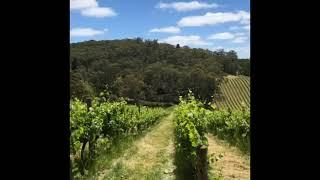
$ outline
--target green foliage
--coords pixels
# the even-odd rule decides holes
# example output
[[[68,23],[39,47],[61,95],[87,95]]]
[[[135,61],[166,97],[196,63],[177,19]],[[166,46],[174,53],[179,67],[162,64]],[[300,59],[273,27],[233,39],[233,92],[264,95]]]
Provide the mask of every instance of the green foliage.
[[[177,47],[163,43],[158,43],[157,40],[142,40],[140,37],[135,39],[130,39],[106,41],[90,41],[71,44],[70,53],[71,94],[73,98],[84,99],[85,96],[93,96],[104,90],[107,84],[110,89],[110,93],[114,96],[120,96],[149,101],[179,103],[179,95],[186,96],[189,89],[193,90],[196,98],[203,100],[209,100],[212,93],[216,92],[220,78],[228,73],[249,73],[245,70],[250,67],[246,64],[242,64],[234,51],[227,52],[219,51],[214,52],[207,50],[185,47],[175,48]]]
[[[81,78],[81,74],[78,72],[74,73],[71,73],[70,86],[70,96],[73,98],[78,98],[82,100],[87,99],[85,98],[90,97],[94,96],[94,90],[92,86],[89,82],[84,80]]]
[[[118,77],[114,83],[114,88],[116,93],[117,92],[120,97],[126,97],[134,99],[144,99],[144,92],[143,90],[145,86],[143,80],[140,78],[132,74],[130,74],[123,77]]]
[[[241,110],[224,110],[226,109],[215,110],[208,114],[208,120],[209,120],[208,124],[208,128],[217,134],[218,136],[227,140],[233,144],[237,145],[242,151],[246,152],[250,151],[250,109],[245,107]]]
[[[220,93],[215,95],[214,101],[215,99],[216,101],[215,102],[219,108],[229,108],[233,110],[239,109],[237,110],[239,110],[244,106],[250,108],[250,77],[244,76],[234,76],[230,77],[225,77],[222,83],[220,83],[219,89]]]
[[[215,105],[211,105],[211,110],[206,109],[204,103],[196,100],[192,92],[190,92],[185,100],[180,97],[180,102],[175,111],[176,117],[175,121],[176,143],[176,149],[179,154],[184,154],[186,162],[190,162],[191,166],[191,169],[195,170],[198,157],[197,151],[199,147],[206,147],[208,143],[206,136],[208,130],[215,132],[220,137],[242,148],[241,150],[249,151],[250,143],[250,108],[244,107],[240,110],[232,110],[218,109]]]
[[[166,114],[162,108],[154,108],[140,107],[129,105],[124,101],[114,102],[103,101],[105,98],[105,93],[102,93],[100,98],[95,97],[92,102],[92,106],[88,109],[86,104],[77,99],[71,100],[70,105],[70,150],[71,156],[75,158],[80,156],[80,161],[74,165],[74,169],[82,169],[82,175],[85,169],[87,164],[83,162],[89,162],[93,160],[95,153],[96,146],[98,138],[106,138],[111,141],[118,140],[120,136],[123,137],[139,133],[150,127]],[[84,146],[89,142],[89,156],[84,159],[82,146]]]
[[[195,170],[197,161],[197,151],[200,147],[209,145],[207,139],[205,135],[207,132],[207,122],[206,114],[209,112],[203,108],[203,104],[195,99],[191,91],[190,91],[186,100],[185,100],[180,97],[180,102],[175,111],[176,117],[175,121],[176,143],[176,149],[185,155],[186,161],[190,162],[193,170]]]
[[[250,60],[244,59],[242,59],[238,61],[240,66],[240,74],[247,76],[250,76]]]

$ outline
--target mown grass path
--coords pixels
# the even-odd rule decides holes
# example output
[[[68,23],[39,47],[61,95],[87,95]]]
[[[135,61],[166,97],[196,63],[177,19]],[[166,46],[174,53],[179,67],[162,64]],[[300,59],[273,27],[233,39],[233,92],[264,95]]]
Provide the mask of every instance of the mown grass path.
[[[219,139],[215,136],[209,133],[207,137],[208,137],[208,154],[209,156],[213,154],[213,159],[215,159],[212,164],[211,162],[209,172],[213,180],[214,179],[220,179],[218,177],[222,177],[221,179],[226,180],[230,179],[245,180],[250,180],[250,157],[241,153],[240,150]]]
[[[146,134],[135,141],[120,155],[116,157],[101,167],[99,172],[87,179],[102,180],[110,179],[111,180],[125,179],[132,180],[163,180],[180,179],[176,173],[177,167],[175,167],[174,130],[173,120],[174,116],[172,110],[169,115],[165,117],[156,125],[152,128]],[[209,164],[209,175],[210,179],[221,179],[225,180],[232,179],[240,179],[246,180],[250,179],[250,156],[242,154],[238,149],[219,139],[215,136],[209,133],[207,137],[209,145],[208,150],[208,156],[214,155],[213,158],[217,160]],[[183,174],[188,172],[179,172]]]
[[[174,144],[173,113],[171,112],[168,116],[164,117],[155,127],[143,137],[134,142],[132,146],[124,152],[124,153],[121,157],[112,160],[111,166],[107,167],[104,167],[102,172],[98,173],[98,176],[91,179],[126,179],[135,180],[148,179],[152,180],[161,179],[175,179],[174,170],[175,170],[174,161]]]

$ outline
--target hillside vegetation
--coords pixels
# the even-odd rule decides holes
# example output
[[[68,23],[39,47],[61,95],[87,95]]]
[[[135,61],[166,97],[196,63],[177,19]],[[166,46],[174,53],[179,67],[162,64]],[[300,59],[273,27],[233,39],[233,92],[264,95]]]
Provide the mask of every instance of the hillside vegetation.
[[[217,109],[213,107],[209,110],[205,108],[205,104],[195,99],[191,91],[187,98],[181,98],[178,105],[166,109],[129,105],[124,102],[108,102],[102,97],[96,97],[90,106],[77,100],[71,101],[70,122],[70,130],[71,134],[70,141],[70,172],[73,179],[187,179],[228,179],[247,179],[250,175],[249,169],[250,143],[250,112],[247,108],[231,111]]]
[[[135,39],[112,40],[96,41],[89,41],[77,43],[72,43],[70,49],[70,92],[72,98],[85,99],[88,97],[93,97],[105,90],[111,93],[111,98],[115,98],[122,97],[137,100],[156,102],[179,103],[179,95],[186,96],[189,90],[192,90],[196,98],[202,100],[211,101],[213,93],[215,93],[222,78],[227,75],[233,75],[240,74],[250,76],[250,60],[246,59],[238,59],[236,51],[225,52],[224,50],[212,51],[202,49],[190,48],[186,46],[180,47],[179,45],[175,46],[163,43],[158,43],[157,40],[142,40],[140,37]]]
[[[250,77],[246,76],[232,76],[228,75],[230,76],[225,77],[221,84],[220,85],[220,93],[216,98],[216,105],[220,108],[229,108],[233,110],[237,109],[241,109],[242,105],[250,108]]]

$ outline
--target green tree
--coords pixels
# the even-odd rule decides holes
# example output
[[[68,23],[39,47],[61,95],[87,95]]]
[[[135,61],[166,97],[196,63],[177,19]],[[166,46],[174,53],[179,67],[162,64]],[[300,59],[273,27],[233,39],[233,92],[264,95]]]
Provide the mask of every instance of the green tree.
[[[70,96],[73,98],[77,97],[78,98],[82,100],[84,100],[88,97],[93,97],[94,95],[95,94],[93,89],[89,82],[82,80],[79,73],[71,73],[70,88]]]
[[[237,74],[250,75],[250,60],[239,60],[235,51],[231,51],[227,52],[222,49],[215,51],[206,50],[198,48],[190,48],[185,46],[181,49],[179,43],[175,46],[164,43],[160,43],[156,40],[144,40],[140,38],[113,40],[93,41],[88,41],[76,43],[72,43],[70,47],[70,85],[72,97],[82,98],[93,94],[97,95],[104,90],[106,85],[110,86],[110,96],[115,96],[138,97],[150,101],[166,101],[177,102],[178,95],[184,95],[191,88],[195,88],[199,84],[201,90],[194,91],[194,95],[203,99],[208,99],[203,95],[210,93],[204,92],[206,88],[209,88],[208,92],[217,89],[218,81],[221,77],[230,74],[236,75]],[[209,86],[210,82],[213,87]],[[191,72],[195,73],[191,76]],[[196,72],[200,73],[197,76]]]
[[[123,77],[118,77],[115,82],[114,85],[114,89],[117,91],[119,96],[124,97],[125,97],[137,100],[145,98],[144,97],[144,92],[143,90],[145,86],[143,80],[141,79],[137,76],[133,74],[130,74]]]

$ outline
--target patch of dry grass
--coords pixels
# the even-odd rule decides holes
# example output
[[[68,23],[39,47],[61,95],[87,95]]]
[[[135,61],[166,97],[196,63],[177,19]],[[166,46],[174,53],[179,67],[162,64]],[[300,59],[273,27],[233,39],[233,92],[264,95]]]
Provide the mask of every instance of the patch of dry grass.
[[[173,138],[173,114],[170,114],[157,125],[152,130],[143,137],[133,144],[133,146],[119,158],[113,161],[112,166],[101,174],[98,179],[128,179],[132,180],[149,179],[174,179],[174,174],[172,173],[175,168],[173,164],[174,149]]]
[[[250,179],[250,157],[242,153],[235,147],[230,146],[226,143],[211,134],[208,134],[208,141],[209,145],[208,150],[208,155],[214,154],[214,158],[218,158],[212,163],[210,163],[210,174],[223,177],[223,179],[241,179],[246,180]]]

